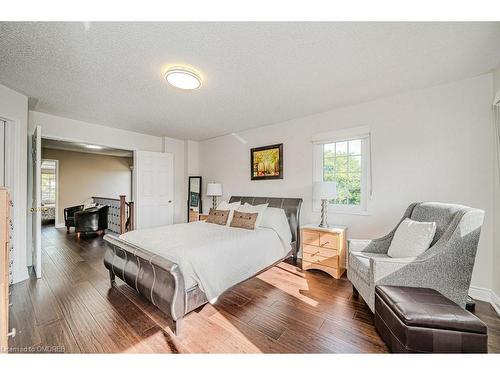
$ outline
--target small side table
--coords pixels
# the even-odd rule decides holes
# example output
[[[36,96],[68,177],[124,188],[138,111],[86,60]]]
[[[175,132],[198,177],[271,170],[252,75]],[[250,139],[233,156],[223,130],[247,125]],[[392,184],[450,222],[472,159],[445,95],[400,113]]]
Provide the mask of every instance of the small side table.
[[[343,226],[331,226],[327,228],[322,228],[312,224],[301,226],[302,270],[316,269],[324,271],[333,277],[337,279],[341,278],[346,268],[346,253],[347,249],[346,238],[347,227]]]

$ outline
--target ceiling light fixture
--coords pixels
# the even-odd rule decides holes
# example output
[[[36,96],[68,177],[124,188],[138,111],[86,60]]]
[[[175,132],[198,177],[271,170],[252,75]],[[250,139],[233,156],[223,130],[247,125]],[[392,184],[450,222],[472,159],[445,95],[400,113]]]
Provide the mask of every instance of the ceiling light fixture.
[[[87,144],[84,146],[89,149],[94,149],[98,150],[104,148],[102,147],[97,145]]]
[[[175,67],[168,70],[165,74],[165,78],[169,84],[177,88],[185,90],[195,90],[201,87],[202,81],[198,74],[192,71],[185,68],[179,67]]]

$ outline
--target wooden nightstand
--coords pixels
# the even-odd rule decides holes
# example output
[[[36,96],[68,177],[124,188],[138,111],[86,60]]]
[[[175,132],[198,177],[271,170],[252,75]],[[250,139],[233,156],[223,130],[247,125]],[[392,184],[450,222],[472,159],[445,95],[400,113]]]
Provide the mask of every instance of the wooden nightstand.
[[[205,221],[208,217],[210,215],[206,214],[199,214],[199,220],[201,221]]]
[[[345,270],[346,266],[346,235],[347,227],[343,226],[333,226],[326,228],[321,228],[316,225],[306,225],[301,227],[302,270],[315,269],[322,270],[337,279],[341,277]]]

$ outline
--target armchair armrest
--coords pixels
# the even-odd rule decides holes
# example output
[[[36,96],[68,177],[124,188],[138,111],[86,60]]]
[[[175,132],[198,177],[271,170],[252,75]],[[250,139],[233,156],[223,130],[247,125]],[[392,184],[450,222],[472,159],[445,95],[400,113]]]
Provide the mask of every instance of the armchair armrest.
[[[411,264],[421,263],[423,261],[416,260],[416,258],[370,258],[370,269],[372,270],[373,276],[374,285],[378,284],[378,281],[382,280],[382,279]]]
[[[386,254],[392,240],[392,235],[388,235],[378,239],[372,240],[364,240],[352,239],[348,240],[348,251],[373,253]]]
[[[64,217],[65,221],[69,216],[74,216],[75,212],[83,210],[83,205],[75,205],[77,206],[73,206],[65,208],[64,209]]]

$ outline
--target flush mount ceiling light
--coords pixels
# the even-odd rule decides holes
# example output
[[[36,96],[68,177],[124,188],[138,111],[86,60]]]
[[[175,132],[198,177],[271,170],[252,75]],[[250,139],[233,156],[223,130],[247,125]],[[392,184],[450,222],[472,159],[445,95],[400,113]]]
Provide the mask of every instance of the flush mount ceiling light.
[[[165,74],[165,78],[169,84],[177,88],[185,90],[195,90],[201,87],[202,83],[201,78],[197,74],[192,71],[180,67],[176,67],[168,70]]]

